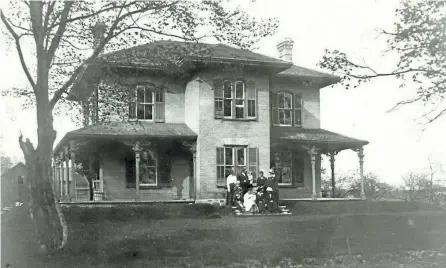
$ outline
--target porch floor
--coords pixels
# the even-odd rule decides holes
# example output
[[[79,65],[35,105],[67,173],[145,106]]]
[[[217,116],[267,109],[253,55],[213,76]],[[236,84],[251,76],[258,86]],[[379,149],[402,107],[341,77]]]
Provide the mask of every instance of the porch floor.
[[[90,201],[60,201],[59,204],[64,207],[73,206],[101,206],[122,205],[138,205],[147,204],[164,203],[169,204],[180,203],[191,204],[195,203],[195,200],[191,199],[183,199],[181,200],[143,200],[139,201],[131,200],[112,200]]]
[[[281,198],[280,201],[312,201],[316,202],[337,201],[364,201],[364,199],[358,198],[319,198],[315,199],[309,198]]]

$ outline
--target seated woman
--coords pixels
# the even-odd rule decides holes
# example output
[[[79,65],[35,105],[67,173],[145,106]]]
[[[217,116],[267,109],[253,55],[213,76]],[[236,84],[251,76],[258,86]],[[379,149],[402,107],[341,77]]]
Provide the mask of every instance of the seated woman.
[[[256,213],[258,212],[258,208],[256,203],[257,197],[253,187],[249,187],[248,191],[244,196],[244,201],[245,211],[248,212],[252,213]]]
[[[237,180],[237,182],[234,187],[234,201],[235,205],[241,212],[245,210],[244,204],[243,204],[242,187],[241,189],[240,184]]]

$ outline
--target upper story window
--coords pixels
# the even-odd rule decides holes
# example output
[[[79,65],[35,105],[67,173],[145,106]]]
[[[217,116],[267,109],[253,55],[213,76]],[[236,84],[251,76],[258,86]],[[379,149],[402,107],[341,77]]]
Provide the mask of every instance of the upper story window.
[[[293,126],[302,127],[302,98],[300,94],[292,94],[288,92],[280,92],[278,93],[273,93],[271,97],[272,107],[272,121],[273,125],[282,126]]]
[[[142,86],[137,86],[135,92],[135,101],[129,102],[129,118],[132,119],[152,121],[159,122],[164,122],[164,91],[154,90],[150,87]]]
[[[256,95],[255,83],[252,81],[247,82],[243,79],[231,80],[222,80],[218,79],[214,81],[214,96],[215,118],[219,118],[243,120],[253,120],[257,118]]]

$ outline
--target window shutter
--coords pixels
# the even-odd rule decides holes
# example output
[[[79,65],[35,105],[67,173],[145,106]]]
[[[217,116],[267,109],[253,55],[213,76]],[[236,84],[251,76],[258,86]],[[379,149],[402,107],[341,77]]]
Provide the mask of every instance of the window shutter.
[[[277,99],[278,97],[277,93],[272,93],[271,91],[270,95],[271,109],[271,121],[273,125],[278,125],[279,123],[278,106]]]
[[[299,94],[295,94],[294,97],[294,101],[293,105],[294,113],[293,118],[294,116],[294,125],[297,126],[302,126],[302,96]]]
[[[223,118],[224,114],[223,109],[223,80],[221,79],[215,79],[214,82],[214,112],[215,118]]]
[[[257,178],[258,176],[258,148],[249,147],[248,150],[248,160],[247,162],[248,166],[248,170],[252,172],[254,178]]]
[[[164,91],[158,91],[156,92],[155,93],[155,105],[155,122],[164,122],[165,120],[165,106],[164,95]]]
[[[225,174],[224,157],[224,148],[222,147],[217,147],[216,150],[216,169],[217,185],[220,186],[224,186],[226,182]]]
[[[129,119],[136,119],[136,103],[134,102],[129,102]]]
[[[255,83],[254,81],[248,81],[247,84],[246,92],[247,114],[247,118],[252,119],[256,118],[257,116],[257,94],[256,90]]]

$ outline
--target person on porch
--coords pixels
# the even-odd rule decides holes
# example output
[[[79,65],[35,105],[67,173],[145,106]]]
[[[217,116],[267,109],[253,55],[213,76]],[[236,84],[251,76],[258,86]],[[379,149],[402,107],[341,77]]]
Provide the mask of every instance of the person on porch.
[[[253,187],[249,187],[248,191],[244,196],[244,203],[245,211],[248,212],[252,213],[256,213],[258,212],[258,208],[256,203],[257,197]]]
[[[249,180],[246,169],[247,168],[243,167],[240,173],[237,178],[237,179],[240,183],[240,185],[242,189],[242,199],[248,190],[249,182]]]
[[[266,195],[265,200],[266,200],[267,208],[269,213],[276,213],[280,212],[279,209],[278,202],[277,204],[273,189],[271,187],[267,187],[266,191]]]
[[[264,191],[264,187],[266,183],[267,178],[264,175],[264,171],[260,171],[259,173],[259,177],[257,179],[257,187],[258,187],[263,191]]]
[[[234,204],[239,211],[244,211],[245,209],[243,201],[242,189],[240,186],[239,181],[237,181],[234,188]]]
[[[266,189],[263,187],[258,187],[256,191],[257,198],[256,203],[257,201],[257,205],[259,212],[259,213],[264,214],[266,211],[267,202],[266,195]]]
[[[271,188],[271,197],[275,199],[274,200],[277,204],[279,200],[278,185],[278,180],[276,176],[273,168],[271,168],[269,172],[269,175],[266,180],[265,187],[270,188]]]
[[[226,180],[227,180],[227,204],[228,206],[232,206],[234,202],[234,191],[237,181],[237,176],[236,178],[234,169],[231,169],[231,172],[228,176]]]

